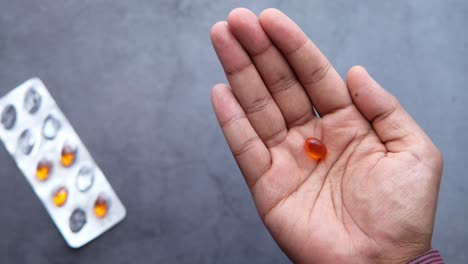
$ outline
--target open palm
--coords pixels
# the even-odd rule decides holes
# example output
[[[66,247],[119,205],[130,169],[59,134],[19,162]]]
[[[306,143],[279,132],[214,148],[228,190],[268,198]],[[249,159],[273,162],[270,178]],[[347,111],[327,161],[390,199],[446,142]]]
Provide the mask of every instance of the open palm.
[[[232,89],[224,85],[216,85],[212,93],[213,105],[224,134],[251,191],[260,215],[276,241],[293,261],[312,263],[346,263],[405,262],[430,248],[442,163],[439,152],[430,140],[393,97],[375,82],[362,67],[351,68],[346,84],[319,50],[289,18],[277,10],[271,9],[265,11],[258,17],[247,9],[236,9],[228,16],[228,22],[219,22],[212,29],[211,38]],[[304,140],[309,137],[319,138],[328,150],[327,158],[317,161],[309,159],[304,151]],[[321,117],[314,115],[314,107]]]

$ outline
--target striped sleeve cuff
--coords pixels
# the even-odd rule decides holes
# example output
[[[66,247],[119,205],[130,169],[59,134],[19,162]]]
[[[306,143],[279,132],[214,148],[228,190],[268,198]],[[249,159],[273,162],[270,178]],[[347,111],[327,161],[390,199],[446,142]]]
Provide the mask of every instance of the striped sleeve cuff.
[[[444,264],[444,262],[439,252],[439,251],[433,249],[419,256],[415,259],[408,263],[409,264]]]

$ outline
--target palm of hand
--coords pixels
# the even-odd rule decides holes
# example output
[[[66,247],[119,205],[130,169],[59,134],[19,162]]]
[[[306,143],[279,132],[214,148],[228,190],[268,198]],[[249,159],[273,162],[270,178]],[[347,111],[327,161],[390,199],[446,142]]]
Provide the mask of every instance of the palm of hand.
[[[248,10],[238,9],[229,14],[229,23],[217,23],[212,30],[212,41],[233,90],[223,85],[216,86],[212,93],[213,106],[224,134],[251,191],[259,213],[271,234],[293,261],[311,263],[347,263],[404,262],[430,248],[437,195],[442,165],[440,154],[430,140],[393,97],[375,82],[364,69],[357,67],[349,71],[346,85],[323,55],[291,20],[277,10],[268,10],[258,18]],[[308,158],[304,149],[304,140],[309,137],[320,138],[328,150],[328,157],[317,162]],[[311,101],[322,116],[314,117]]]
[[[255,185],[271,186],[272,182],[281,187],[282,191],[269,194],[261,193],[272,191],[268,187],[264,188],[254,187],[254,196],[269,196],[265,205],[266,210],[262,217],[265,223],[275,238],[288,254],[296,256],[297,260],[317,259],[319,263],[340,262],[340,256],[349,261],[349,255],[356,256],[355,262],[365,263],[367,258],[373,261],[398,261],[400,256],[381,256],[379,252],[410,246],[401,258],[414,256],[429,249],[433,221],[424,219],[431,219],[432,211],[428,212],[417,209],[425,204],[434,206],[434,198],[429,195],[420,196],[421,182],[432,174],[433,168],[423,163],[410,153],[406,152],[390,155],[369,124],[355,108],[351,107],[319,119],[314,119],[303,126],[291,129],[284,141],[269,151],[277,153],[270,168]],[[304,140],[311,135],[320,135],[329,152],[327,158],[318,162],[310,160],[306,155],[303,148]]]

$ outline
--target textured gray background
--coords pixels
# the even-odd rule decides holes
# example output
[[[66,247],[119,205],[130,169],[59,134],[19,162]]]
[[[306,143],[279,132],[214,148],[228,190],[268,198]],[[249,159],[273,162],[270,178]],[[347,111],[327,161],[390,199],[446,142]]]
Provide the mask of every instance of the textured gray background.
[[[22,1],[0,0],[0,94],[4,93],[34,75],[42,78],[88,147],[128,209],[128,216],[123,223],[80,250],[69,249],[24,178],[4,148],[0,146],[0,263],[288,263],[287,259],[270,237],[257,215],[246,187],[217,125],[209,100],[209,90],[214,83],[226,81],[209,41],[209,30],[212,24],[225,18],[231,8],[244,4],[239,1],[144,0]],[[468,1],[462,1],[319,1],[303,0],[248,4],[257,13],[266,7],[273,6],[280,8],[298,22],[330,59],[342,75],[353,64],[363,64],[386,87],[396,95],[444,153],[445,165],[433,245],[441,251],[448,263],[468,263],[467,195],[468,187],[466,152],[468,148],[467,126],[468,38]]]

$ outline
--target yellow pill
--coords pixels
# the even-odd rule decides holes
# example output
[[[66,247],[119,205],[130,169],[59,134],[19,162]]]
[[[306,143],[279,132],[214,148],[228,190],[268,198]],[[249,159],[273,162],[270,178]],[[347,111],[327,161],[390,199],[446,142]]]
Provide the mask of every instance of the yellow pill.
[[[107,200],[107,199],[102,196],[99,196],[96,200],[94,206],[94,211],[95,215],[99,218],[101,218],[105,217],[107,213],[109,208],[109,204]]]
[[[53,202],[57,207],[61,207],[66,203],[68,196],[68,190],[64,187],[59,187],[54,193],[52,198]]]
[[[65,144],[62,149],[61,156],[61,164],[65,167],[70,167],[74,162],[76,158],[76,148],[68,144]]]
[[[49,178],[51,170],[52,170],[52,163],[48,160],[44,159],[39,162],[36,169],[36,177],[40,182],[44,182],[45,181]]]

